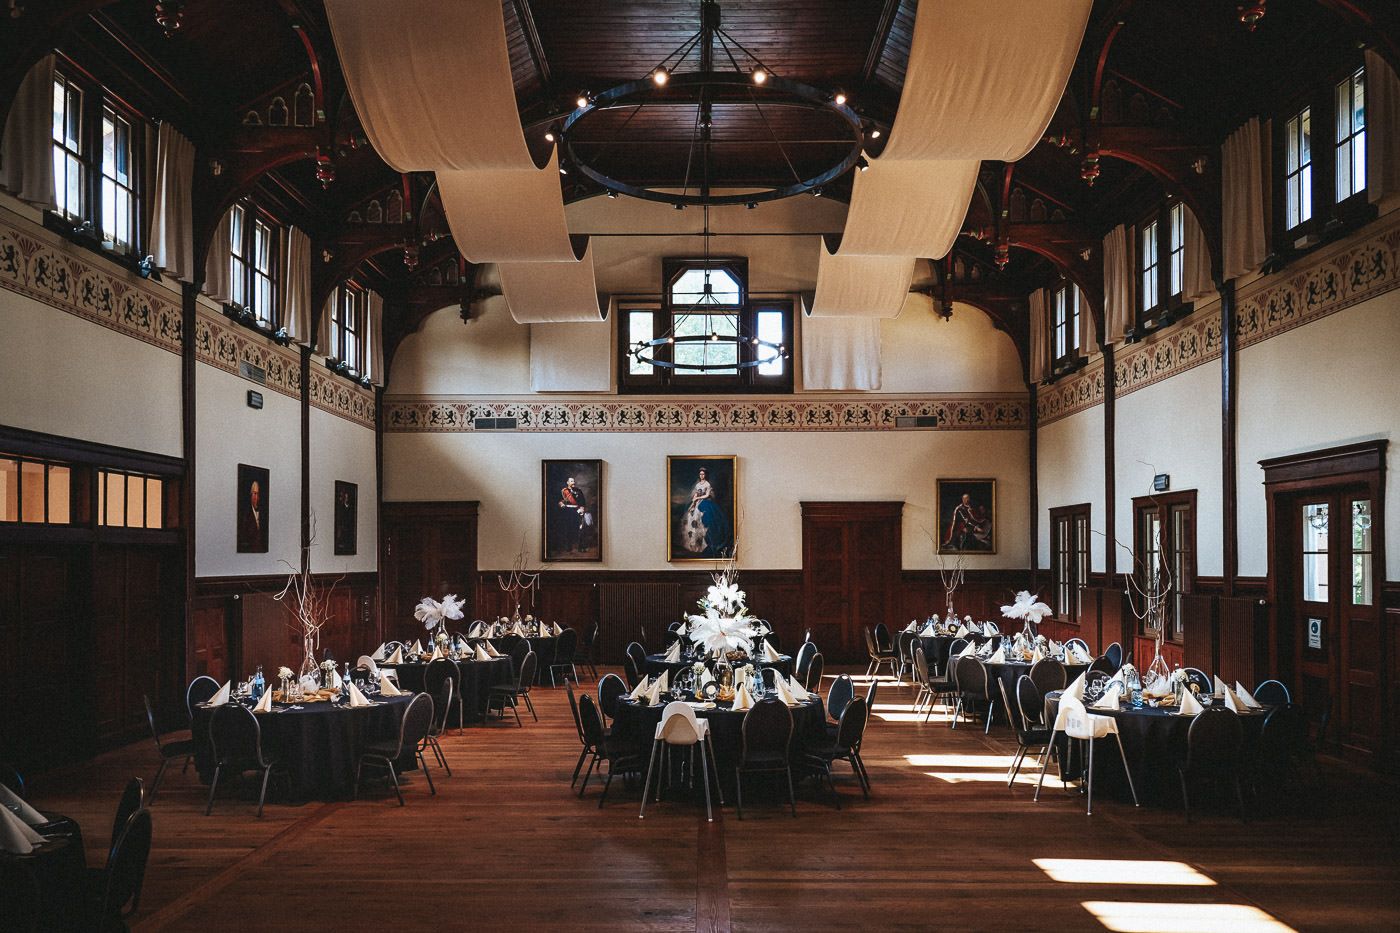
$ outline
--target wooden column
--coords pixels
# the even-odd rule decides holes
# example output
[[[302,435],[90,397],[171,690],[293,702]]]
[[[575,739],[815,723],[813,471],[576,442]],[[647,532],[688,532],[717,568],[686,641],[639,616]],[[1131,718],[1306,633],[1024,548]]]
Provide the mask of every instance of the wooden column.
[[[1225,596],[1234,596],[1238,569],[1237,444],[1238,373],[1235,327],[1236,304],[1234,283],[1232,279],[1218,287],[1221,300],[1222,476],[1223,521],[1222,525],[1223,587]]]
[[[184,569],[183,616],[184,641],[183,680],[188,682],[190,662],[194,652],[193,631],[196,570],[196,440],[197,436],[196,399],[196,371],[197,363],[195,338],[199,284],[183,283],[182,288],[181,406],[182,447],[184,474],[180,492],[180,522],[183,545]]]
[[[1038,496],[1038,386],[1032,383],[1029,388],[1029,409],[1028,413],[1029,429],[1028,452],[1029,474],[1029,501],[1030,507],[1029,536],[1030,550],[1029,555],[1032,592],[1038,588],[1039,559],[1038,552],[1039,503]]]
[[[1105,586],[1111,589],[1116,572],[1116,475],[1115,454],[1116,378],[1113,345],[1103,345],[1104,376],[1104,469],[1106,545],[1105,554]]]
[[[311,348],[300,345],[301,396],[300,421],[300,451],[301,531],[300,535],[301,547],[300,568],[303,573],[309,569],[309,547],[311,542],[310,465],[310,378]]]

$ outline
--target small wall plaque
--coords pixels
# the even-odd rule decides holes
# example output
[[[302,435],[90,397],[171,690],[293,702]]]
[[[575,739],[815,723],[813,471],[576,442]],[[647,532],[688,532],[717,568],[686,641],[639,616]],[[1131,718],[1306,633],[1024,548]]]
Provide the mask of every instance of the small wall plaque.
[[[1311,617],[1307,619],[1307,643],[1309,649],[1318,650],[1322,650],[1322,637],[1323,619],[1319,618]]]
[[[1170,479],[1169,474],[1155,474],[1153,481],[1153,490],[1156,492],[1167,492],[1170,488]]]
[[[247,406],[253,409],[262,409],[264,405],[264,398],[261,392],[253,390],[248,390],[247,395]]]

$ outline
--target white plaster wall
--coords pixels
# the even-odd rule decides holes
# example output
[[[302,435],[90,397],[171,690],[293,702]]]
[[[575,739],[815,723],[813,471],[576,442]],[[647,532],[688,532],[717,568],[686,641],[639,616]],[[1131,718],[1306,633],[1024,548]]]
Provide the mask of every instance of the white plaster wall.
[[[1196,539],[1197,574],[1203,576],[1220,576],[1223,571],[1222,535],[1223,519],[1221,476],[1222,454],[1220,363],[1217,359],[1118,398],[1115,416],[1116,534],[1121,546],[1116,563],[1120,570],[1131,565],[1133,542],[1133,498],[1150,495],[1154,473],[1170,473],[1171,491],[1197,490]],[[1240,424],[1247,419],[1241,410]]]
[[[1039,519],[1037,564],[1044,569],[1050,567],[1050,509],[1090,503],[1090,549],[1091,571],[1104,572],[1106,548],[1105,523],[1106,513],[1104,459],[1104,412],[1101,404],[1040,427],[1038,434],[1038,461],[1037,466]]]
[[[486,569],[510,567],[523,544],[528,561],[540,561],[541,459],[597,458],[604,460],[604,564],[560,565],[561,569],[663,569],[674,566],[665,561],[666,459],[667,455],[732,454],[738,455],[740,565],[768,569],[801,568],[801,500],[904,500],[903,565],[913,570],[937,567],[925,528],[932,532],[935,477],[997,477],[999,554],[968,559],[969,568],[1024,567],[1029,563],[1027,441],[1025,431],[805,433],[585,434],[503,433],[386,434],[384,443],[386,500],[480,500],[479,565]]]
[[[945,321],[934,315],[932,300],[927,296],[911,293],[897,318],[881,321],[882,393],[957,392],[1026,392],[1026,386],[1020,359],[1010,335],[995,329],[991,319],[983,312],[969,305],[954,303],[952,319]]]
[[[198,576],[250,575],[287,573],[284,561],[299,567],[300,517],[300,402],[209,365],[196,366],[196,487],[197,491],[196,572]],[[270,469],[268,499],[269,551],[261,554],[236,553],[237,465],[241,462]],[[245,404],[248,389],[263,391],[264,409],[254,411]]]
[[[377,569],[376,447],[374,431],[313,406],[309,413],[310,467],[310,503],[314,521],[315,539],[311,556],[313,572],[330,573],[373,571]],[[357,538],[357,553],[353,555],[335,555],[334,550],[334,491],[336,480],[358,485]]]
[[[1400,290],[1393,291],[1241,350],[1238,355],[1240,400],[1237,447],[1240,575],[1261,577],[1267,574],[1267,509],[1259,460],[1378,438],[1390,438],[1387,461],[1386,546],[1386,579],[1400,581],[1400,491],[1393,480],[1400,461],[1397,443],[1400,426]]]
[[[181,356],[11,291],[0,289],[0,418],[0,424],[87,441],[177,457],[181,456]]]

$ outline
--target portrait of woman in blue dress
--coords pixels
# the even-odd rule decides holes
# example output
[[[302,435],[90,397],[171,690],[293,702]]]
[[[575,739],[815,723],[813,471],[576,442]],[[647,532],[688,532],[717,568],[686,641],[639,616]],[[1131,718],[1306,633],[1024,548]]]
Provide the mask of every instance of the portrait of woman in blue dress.
[[[720,503],[706,467],[701,467],[698,472],[698,478],[691,491],[689,504],[683,515],[680,531],[681,544],[686,556],[702,559],[709,558],[721,559],[730,556],[733,544],[732,524],[729,517]]]

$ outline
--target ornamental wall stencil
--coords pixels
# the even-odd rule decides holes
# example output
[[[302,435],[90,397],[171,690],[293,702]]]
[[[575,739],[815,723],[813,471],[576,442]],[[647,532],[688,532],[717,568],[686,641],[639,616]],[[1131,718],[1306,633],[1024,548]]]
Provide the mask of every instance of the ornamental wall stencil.
[[[260,335],[201,308],[196,316],[195,333],[195,352],[198,360],[238,376],[241,362],[247,362],[264,370],[266,387],[297,400],[301,394],[301,368],[299,352],[272,344]]]
[[[310,383],[310,403],[316,407],[372,430],[375,424],[375,405],[374,392],[323,370],[317,362],[312,363]]]
[[[842,399],[684,401],[626,400],[596,397],[542,401],[527,399],[476,399],[458,396],[403,396],[384,399],[384,431],[398,433],[491,431],[476,427],[477,419],[515,418],[517,432],[622,432],[655,433],[701,431],[730,432],[819,432],[913,430],[1013,430],[1029,428],[1029,399],[1020,393],[995,395]],[[921,424],[899,423],[902,418],[928,419]]]

